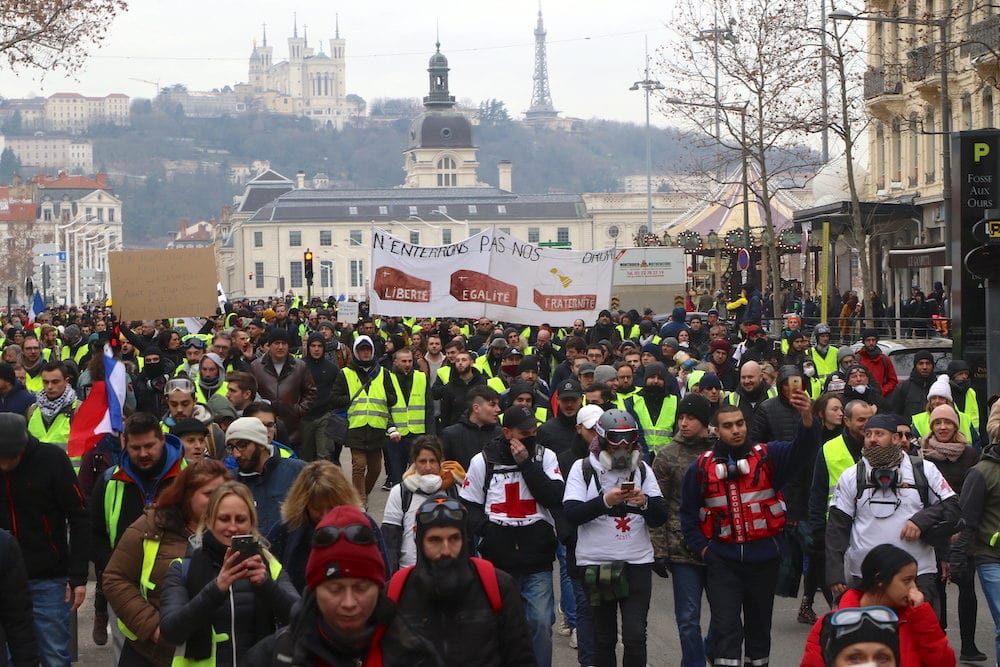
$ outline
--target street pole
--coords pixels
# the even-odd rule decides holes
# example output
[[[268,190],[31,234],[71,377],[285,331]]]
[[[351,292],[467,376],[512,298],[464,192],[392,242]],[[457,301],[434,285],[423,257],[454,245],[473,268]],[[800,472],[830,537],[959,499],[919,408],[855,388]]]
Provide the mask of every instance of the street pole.
[[[648,45],[647,41],[645,57],[645,80],[637,81],[629,88],[633,91],[643,89],[645,98],[645,131],[646,165],[646,233],[653,233],[651,174],[651,137],[650,114],[650,91],[665,89],[659,81],[650,79]],[[644,245],[644,235],[640,235],[639,245]]]
[[[821,103],[822,123],[821,146],[821,159],[824,166],[829,160],[829,116],[828,93],[827,50],[826,15],[826,0],[820,0],[821,6],[821,21],[820,25],[821,51]]]
[[[946,265],[952,266],[953,275],[956,269],[953,262],[961,259],[954,250],[960,248],[962,233],[960,229],[953,229],[951,204],[952,196],[951,146],[952,114],[949,86],[948,45],[948,17],[943,17],[937,20],[940,30],[941,49],[940,74],[942,127],[943,138],[942,147],[942,219],[946,236],[950,240],[945,245],[945,259]],[[954,286],[948,285],[949,290]]]

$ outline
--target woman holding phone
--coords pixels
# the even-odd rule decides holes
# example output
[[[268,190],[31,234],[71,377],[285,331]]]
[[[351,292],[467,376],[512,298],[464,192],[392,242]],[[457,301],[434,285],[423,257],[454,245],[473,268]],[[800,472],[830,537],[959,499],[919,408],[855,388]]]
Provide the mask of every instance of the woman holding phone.
[[[177,646],[173,665],[237,665],[241,655],[258,641],[288,622],[292,607],[299,597],[279,562],[266,550],[267,544],[258,532],[257,515],[252,495],[246,485],[230,481],[219,486],[211,497],[187,557],[171,564],[161,593],[160,630],[163,639]]]

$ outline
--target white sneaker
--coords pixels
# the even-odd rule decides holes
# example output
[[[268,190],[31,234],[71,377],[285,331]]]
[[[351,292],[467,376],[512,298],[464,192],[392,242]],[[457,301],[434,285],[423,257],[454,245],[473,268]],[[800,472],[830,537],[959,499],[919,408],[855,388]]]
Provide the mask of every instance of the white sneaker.
[[[573,649],[577,649],[578,644],[577,637],[577,630],[573,629],[570,634],[569,639],[569,647]]]
[[[564,618],[561,622],[557,632],[561,636],[570,636],[572,631],[572,630]]]

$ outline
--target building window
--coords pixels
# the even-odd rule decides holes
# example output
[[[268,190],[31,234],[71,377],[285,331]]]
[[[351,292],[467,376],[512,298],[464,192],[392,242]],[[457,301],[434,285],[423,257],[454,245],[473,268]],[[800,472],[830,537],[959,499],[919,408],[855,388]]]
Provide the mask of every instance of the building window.
[[[506,215],[507,211],[506,206],[501,204],[497,206],[497,210],[498,214],[502,215]]]
[[[468,208],[468,213],[471,214],[476,214],[478,213],[477,206],[475,205],[469,205]]]
[[[47,208],[43,210],[43,219],[49,223],[52,219],[52,210]]]
[[[263,289],[264,287],[265,276],[264,275],[264,262],[255,262],[254,269],[255,289]]]
[[[409,234],[409,240],[410,244],[415,245],[419,245],[420,241],[420,233],[412,231]]]
[[[989,128],[994,126],[993,94],[990,88],[985,88],[982,95],[983,113],[983,120],[981,127]]]
[[[457,185],[457,165],[454,159],[450,155],[440,159],[437,164],[438,173],[437,176],[437,183],[438,187],[453,187]]]
[[[290,288],[301,288],[303,285],[303,263],[300,261],[292,261],[290,264]]]
[[[332,246],[332,231],[328,230],[320,230],[320,246]]]
[[[557,230],[557,242],[564,243],[570,242],[570,236],[568,227],[558,227]]]
[[[93,215],[93,209],[90,207],[86,207],[85,212],[86,219],[88,220],[92,219]]]
[[[350,230],[349,235],[349,239],[350,245],[357,246],[361,246],[363,242],[362,239],[363,230]]]
[[[501,233],[508,235],[512,234],[511,233],[511,228],[509,227],[500,227],[499,229]]]
[[[253,234],[253,243],[254,247],[258,248],[263,247],[263,231],[255,231]]]
[[[349,209],[349,214],[352,215],[356,215],[358,214],[358,210],[357,206],[350,206]]]
[[[350,265],[350,277],[351,287],[363,287],[365,282],[363,273],[364,271],[364,264],[363,260],[351,260]]]
[[[448,245],[452,243],[452,230],[448,228],[444,228],[442,231],[442,241],[443,245]]]
[[[333,288],[333,262],[330,260],[321,260],[320,265],[321,280],[320,282],[322,288]]]
[[[104,220],[104,209],[102,208],[97,208],[97,218],[99,222],[103,222]]]
[[[409,206],[409,215],[417,215],[418,211],[418,207],[416,206]]]
[[[300,247],[302,244],[301,231],[289,231],[289,245],[292,247]]]
[[[379,211],[380,215],[387,215],[389,214],[388,207],[389,206],[379,206]]]
[[[540,239],[540,231],[538,227],[529,227],[527,237],[528,242],[533,243],[538,243]]]
[[[109,207],[108,212],[108,222],[114,223],[115,221],[115,209]]]

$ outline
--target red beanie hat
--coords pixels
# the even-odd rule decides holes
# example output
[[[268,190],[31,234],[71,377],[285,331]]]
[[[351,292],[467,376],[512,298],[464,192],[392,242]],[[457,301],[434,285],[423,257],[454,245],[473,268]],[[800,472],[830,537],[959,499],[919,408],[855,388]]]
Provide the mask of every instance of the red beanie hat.
[[[731,345],[727,340],[723,339],[715,339],[710,345],[710,351],[722,350],[728,352],[731,350]]]
[[[386,567],[374,538],[370,544],[356,544],[342,534],[333,542],[323,547],[313,545],[308,558],[305,573],[307,586],[311,591],[327,579],[343,577],[354,577],[372,580],[380,586],[384,586],[386,579]],[[316,527],[316,535],[325,527],[343,528],[356,525],[372,530],[370,519],[358,508],[351,506],[338,506],[325,515]]]

